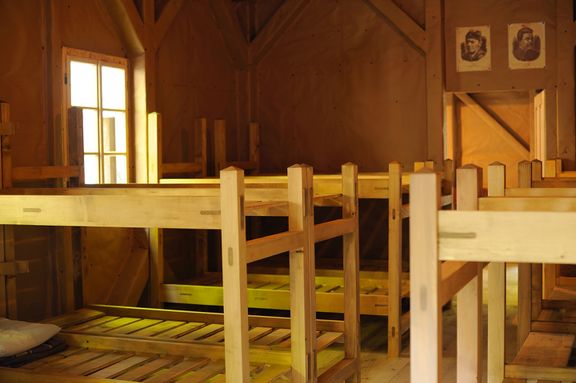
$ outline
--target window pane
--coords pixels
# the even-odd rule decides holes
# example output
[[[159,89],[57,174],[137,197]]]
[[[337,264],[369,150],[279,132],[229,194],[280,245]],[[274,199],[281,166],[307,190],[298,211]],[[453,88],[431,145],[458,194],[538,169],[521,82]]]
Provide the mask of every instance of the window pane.
[[[103,111],[103,137],[104,151],[105,153],[114,152],[126,152],[126,118],[124,112]]]
[[[126,155],[108,155],[104,157],[104,179],[105,177],[104,183],[127,183],[127,176]]]
[[[124,69],[114,67],[102,66],[102,104],[103,108],[118,109],[125,109],[125,73]]]
[[[84,175],[86,184],[99,184],[99,161],[97,155],[84,155]]]
[[[87,109],[83,109],[83,142],[84,152],[98,153],[98,115],[96,110]]]
[[[75,61],[71,61],[70,66],[71,106],[90,107],[97,107],[97,66],[93,64]]]

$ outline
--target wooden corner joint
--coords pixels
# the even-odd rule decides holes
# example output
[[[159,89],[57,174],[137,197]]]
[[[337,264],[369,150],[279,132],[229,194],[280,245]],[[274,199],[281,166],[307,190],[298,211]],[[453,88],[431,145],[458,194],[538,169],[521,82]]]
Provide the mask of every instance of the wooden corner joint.
[[[11,262],[0,262],[0,276],[15,276],[19,274],[29,273],[29,261],[13,261]]]

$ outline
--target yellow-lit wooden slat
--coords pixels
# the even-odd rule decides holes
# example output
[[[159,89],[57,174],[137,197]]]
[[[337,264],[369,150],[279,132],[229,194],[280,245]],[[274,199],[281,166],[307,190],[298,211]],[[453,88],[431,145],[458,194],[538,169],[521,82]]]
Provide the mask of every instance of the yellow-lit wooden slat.
[[[533,197],[516,197],[512,198],[508,197],[491,197],[489,198],[483,198],[479,200],[479,206],[480,210],[489,211],[552,211],[565,212],[576,211],[576,198],[569,198],[561,197],[557,198],[553,197],[549,198]]]
[[[285,232],[264,237],[251,240],[247,242],[247,257],[246,259],[248,263],[252,262],[295,249],[302,247],[304,244],[304,237],[302,232],[298,231],[299,232]]]
[[[512,365],[510,364],[505,366],[505,376],[509,379],[523,379],[548,381],[569,382],[576,381],[576,369],[567,367],[566,368],[518,365]]]
[[[510,188],[505,191],[507,197],[576,197],[576,188]]]
[[[314,238],[315,242],[319,242],[340,236],[344,234],[350,233],[354,231],[355,227],[355,221],[350,218],[344,218],[315,225],[314,234]]]
[[[209,197],[190,198],[179,196],[151,196],[141,195],[137,196],[105,195],[65,196],[1,195],[0,200],[0,222],[4,224],[25,225],[70,226],[105,227],[138,227],[189,228],[220,229],[219,200]]]
[[[491,262],[559,263],[557,264],[576,263],[576,237],[573,230],[576,224],[576,214],[564,212],[514,212],[490,211],[468,212],[440,211],[439,216],[439,259],[444,260],[453,260]]]

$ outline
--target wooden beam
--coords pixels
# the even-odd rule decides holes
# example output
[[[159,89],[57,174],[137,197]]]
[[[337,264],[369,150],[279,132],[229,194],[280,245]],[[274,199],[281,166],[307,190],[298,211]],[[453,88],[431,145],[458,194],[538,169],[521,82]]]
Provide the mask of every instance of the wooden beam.
[[[388,188],[389,192],[388,207],[388,243],[389,297],[388,336],[388,355],[393,358],[399,357],[401,350],[401,344],[402,334],[401,323],[402,307],[401,302],[402,280],[402,223],[403,219],[402,208],[402,182],[401,177],[402,167],[399,162],[395,161],[389,164],[389,183]]]
[[[101,0],[114,23],[121,40],[127,49],[129,56],[136,56],[144,53],[146,31],[144,25],[132,0]]]
[[[250,60],[251,64],[258,64],[269,51],[283,34],[297,19],[302,13],[306,7],[310,2],[310,0],[288,0],[284,2],[250,44]]]
[[[426,157],[439,163],[443,160],[443,98],[445,86],[444,63],[444,39],[443,30],[444,26],[443,17],[443,0],[428,0],[425,2],[426,24],[426,101],[427,106],[426,110],[427,116],[427,150]]]
[[[480,105],[466,93],[456,92],[455,95],[468,107],[488,126],[492,129],[492,132],[496,133],[499,137],[501,139],[509,145],[513,151],[519,155],[523,159],[529,159],[530,154],[529,149],[514,136],[497,121]]]
[[[230,1],[224,0],[209,0],[207,1],[215,19],[217,27],[220,31],[232,62],[239,70],[248,66],[248,44],[242,32],[237,19],[233,13]]]
[[[574,6],[572,1],[556,1],[556,22],[557,26],[556,47],[556,60],[557,68],[556,72],[557,94],[557,112],[558,156],[568,161],[570,168],[574,168],[576,158],[576,149],[574,145],[576,141],[575,127],[576,123],[574,103],[575,105],[574,52],[574,45],[573,8]]]
[[[185,0],[170,0],[166,5],[158,21],[154,25],[153,30],[154,48],[158,49],[167,32],[178,14],[184,1]]]
[[[395,28],[420,54],[425,55],[426,49],[426,31],[418,24],[392,0],[365,0],[368,6],[380,16],[386,19],[394,29]]]

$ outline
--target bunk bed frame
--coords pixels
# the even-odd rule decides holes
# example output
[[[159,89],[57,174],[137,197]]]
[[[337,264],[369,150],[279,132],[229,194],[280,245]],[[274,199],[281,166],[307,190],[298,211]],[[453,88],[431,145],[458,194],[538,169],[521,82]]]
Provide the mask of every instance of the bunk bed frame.
[[[200,345],[195,341],[183,346],[178,341],[166,340],[159,341],[144,337],[133,338],[128,334],[146,329],[142,324],[105,325],[99,321],[119,313],[112,308],[86,312],[82,311],[58,319],[54,322],[72,327],[69,331],[65,327],[61,335],[74,348],[92,347],[123,352],[143,352],[158,351],[190,358],[194,349],[211,358],[217,354],[222,358],[224,354],[228,381],[248,381],[250,372],[249,359],[259,363],[268,363],[277,369],[277,364],[291,364],[290,377],[291,381],[316,381],[317,345],[324,346],[342,338],[333,334],[317,337],[314,315],[314,295],[309,292],[314,283],[312,233],[311,201],[307,196],[311,195],[312,176],[311,167],[296,166],[289,169],[290,183],[287,202],[275,200],[267,203],[243,203],[245,198],[242,171],[231,168],[221,172],[221,193],[213,188],[153,188],[75,188],[60,190],[42,190],[40,194],[33,194],[35,190],[9,190],[0,196],[0,217],[1,224],[75,226],[188,228],[222,229],[224,288],[224,335],[224,347],[212,344],[218,337],[208,337],[205,344]],[[290,344],[291,353],[278,351],[275,347],[253,348],[248,352],[249,329],[246,300],[246,264],[287,250],[291,251],[291,276],[292,290]],[[357,303],[357,236],[356,217],[334,223],[325,230],[325,236],[344,234],[349,250],[346,255],[347,296],[349,300],[343,326],[346,333],[344,337],[346,357],[335,363],[333,358],[317,380],[322,381],[344,380],[359,374],[359,360]],[[290,231],[246,242],[244,222],[246,214],[261,214],[264,209],[286,210],[290,220]],[[31,374],[35,378],[49,379],[50,375],[38,375],[33,371],[0,369],[0,376],[9,379],[20,379]],[[206,323],[207,314],[179,313],[181,319],[189,323]],[[121,315],[139,318],[147,318],[126,308]],[[159,318],[171,317],[171,311],[158,311]],[[106,328],[116,335],[92,333]],[[269,319],[269,323],[282,323],[282,319]],[[353,201],[349,200],[346,205],[354,211]],[[75,364],[71,371],[84,370]],[[84,318],[79,326],[78,316]],[[84,328],[88,333],[80,334]],[[212,374],[217,376],[221,369]],[[106,358],[111,357],[107,350]]]
[[[465,199],[471,207],[470,211],[437,211],[437,180],[434,174],[415,174],[412,180],[413,233],[420,233],[411,240],[413,261],[422,265],[411,273],[414,303],[412,311],[412,334],[428,335],[411,344],[411,367],[412,381],[416,381],[421,374],[434,377],[434,381],[441,381],[441,313],[435,305],[444,294],[444,288],[440,282],[438,265],[465,263],[482,265],[488,262],[488,347],[487,351],[488,369],[487,382],[501,382],[507,379],[540,380],[564,382],[576,380],[576,369],[567,367],[574,342],[574,333],[561,323],[540,328],[536,323],[528,324],[528,334],[519,340],[520,348],[511,362],[505,360],[505,338],[506,261],[522,264],[539,263],[576,264],[576,245],[572,231],[576,220],[576,201],[573,190],[520,188],[505,189],[505,166],[496,162],[488,167],[488,197],[480,198],[463,188],[458,174],[458,201]],[[459,382],[481,381],[479,362],[467,363],[468,350],[476,350],[482,355],[479,340],[481,311],[477,310],[481,300],[477,299],[477,306],[466,305],[462,308],[458,299],[458,340],[457,373]],[[526,326],[521,319],[530,316],[519,307],[519,327]],[[519,293],[532,288],[519,280]],[[474,327],[460,332],[460,326],[469,326],[474,321]],[[481,297],[481,289],[476,288],[475,297]],[[543,333],[555,330],[561,333]],[[461,316],[469,319],[460,322]]]

